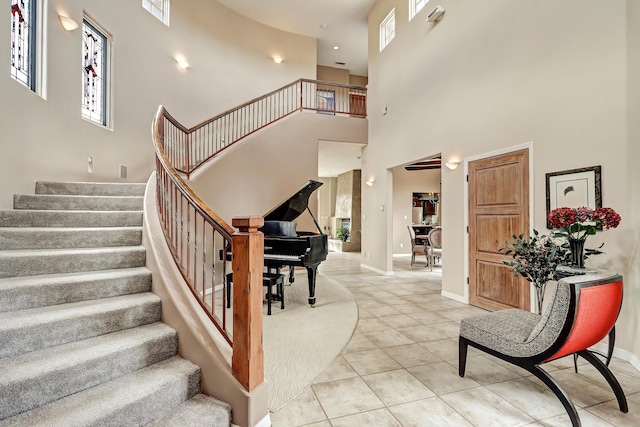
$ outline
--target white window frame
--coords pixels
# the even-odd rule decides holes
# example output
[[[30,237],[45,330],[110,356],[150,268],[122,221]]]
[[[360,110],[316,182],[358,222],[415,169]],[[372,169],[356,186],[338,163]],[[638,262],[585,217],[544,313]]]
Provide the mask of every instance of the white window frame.
[[[409,20],[412,20],[418,12],[422,10],[426,5],[429,1],[430,0],[409,0]]]
[[[142,7],[167,26],[169,26],[170,10],[170,0],[142,0]]]
[[[390,12],[385,18],[380,25],[380,52],[392,41],[395,36],[395,7]]]
[[[91,123],[111,129],[113,129],[112,116],[112,36],[107,31],[88,16],[84,14],[83,18],[82,29],[83,33],[85,21],[104,37],[104,41],[102,61],[103,61],[99,74],[101,78],[103,86],[101,93],[101,109],[100,118],[96,119],[92,113],[87,114],[84,103],[85,77],[86,79],[85,66],[85,58],[82,56],[82,73],[83,97],[81,107],[81,117]],[[82,53],[84,54],[85,49],[83,44]]]

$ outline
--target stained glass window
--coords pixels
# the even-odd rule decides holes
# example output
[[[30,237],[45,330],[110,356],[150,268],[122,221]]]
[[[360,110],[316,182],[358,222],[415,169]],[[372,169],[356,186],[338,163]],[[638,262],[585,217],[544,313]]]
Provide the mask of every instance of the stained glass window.
[[[11,0],[11,76],[17,81],[35,91],[35,84],[36,80],[35,75],[35,26],[36,18],[35,13],[36,9],[35,0]]]
[[[109,44],[107,36],[95,26],[84,18],[83,23],[83,58],[82,62],[83,72],[83,81],[82,116],[86,119],[105,126],[107,125],[107,98],[108,68],[107,64]]]
[[[169,0],[142,0],[142,4],[143,8],[150,12],[154,16],[168,26],[169,24]]]

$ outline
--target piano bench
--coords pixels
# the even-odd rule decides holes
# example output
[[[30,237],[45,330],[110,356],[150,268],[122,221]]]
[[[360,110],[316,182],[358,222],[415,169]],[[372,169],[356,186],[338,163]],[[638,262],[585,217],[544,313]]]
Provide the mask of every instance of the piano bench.
[[[267,291],[266,296],[268,309],[266,314],[271,315],[271,304],[272,300],[281,300],[281,309],[284,309],[284,274],[264,272],[263,275],[263,286],[267,286]],[[226,276],[227,298],[227,308],[230,308],[231,294],[233,279],[233,273],[228,273]],[[276,285],[276,294],[273,293],[273,286]]]

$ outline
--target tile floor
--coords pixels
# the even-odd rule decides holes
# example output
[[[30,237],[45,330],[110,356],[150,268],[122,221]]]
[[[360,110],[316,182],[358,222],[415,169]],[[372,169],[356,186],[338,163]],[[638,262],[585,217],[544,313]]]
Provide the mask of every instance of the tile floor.
[[[326,261],[320,265],[319,273],[339,281],[353,293],[359,306],[359,321],[352,339],[339,357],[309,387],[279,410],[270,414],[273,427],[432,426],[571,426],[569,417],[556,397],[540,382],[526,371],[470,348],[466,376],[461,379],[457,373],[459,320],[485,311],[440,296],[441,275],[436,268],[432,274],[421,264],[412,267],[408,256],[394,258],[394,276],[383,276],[360,268],[360,254],[330,252]],[[640,426],[640,374],[630,363],[614,358],[610,365],[628,397],[629,413],[619,412],[615,398],[602,376],[583,360],[576,375],[570,356],[548,364],[544,367],[564,387],[576,406],[583,426]]]

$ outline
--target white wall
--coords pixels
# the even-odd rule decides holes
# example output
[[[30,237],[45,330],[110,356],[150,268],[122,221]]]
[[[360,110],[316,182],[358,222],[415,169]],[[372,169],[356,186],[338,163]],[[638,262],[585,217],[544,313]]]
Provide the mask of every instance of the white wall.
[[[593,248],[604,241],[606,254],[590,259],[590,266],[613,269],[633,279],[626,282],[626,301],[618,328],[628,334],[618,340],[618,347],[640,354],[631,334],[637,337],[638,291],[638,242],[637,195],[638,174],[636,165],[622,159],[638,158],[637,125],[628,125],[628,117],[637,117],[638,65],[635,58],[632,71],[627,69],[627,60],[638,53],[637,29],[627,34],[628,19],[637,24],[638,6],[623,0],[583,0],[520,2],[505,0],[479,2],[439,0],[447,12],[438,24],[425,23],[428,6],[410,23],[405,0],[380,0],[369,15],[369,144],[363,152],[363,177],[376,176],[376,185],[363,193],[363,247],[372,254],[362,262],[380,271],[391,271],[391,247],[388,236],[373,231],[387,227],[391,209],[380,213],[378,205],[389,201],[390,168],[440,152],[445,163],[529,142],[533,144],[533,227],[546,233],[545,173],[595,165],[602,165],[603,205],[615,208],[623,217],[622,226],[590,238],[586,245]],[[442,192],[447,198],[442,214],[448,231],[443,236],[443,250],[448,252],[447,267],[443,274],[443,292],[463,298],[466,287],[466,252],[446,249],[464,247],[466,239],[464,217],[466,206],[464,169],[442,170]],[[378,27],[393,5],[396,9],[396,38],[380,53],[378,47]],[[629,110],[628,92],[633,99],[635,116]],[[382,114],[382,106],[387,106],[387,115]]]
[[[145,182],[154,166],[150,127],[152,118],[160,104],[164,104],[172,115],[189,127],[235,106],[301,78],[316,78],[316,40],[276,30],[247,19],[211,0],[172,1],[170,27],[164,25],[141,7],[141,1],[121,0],[49,0],[46,13],[47,27],[46,99],[40,98],[12,79],[9,74],[9,12],[0,16],[0,28],[4,34],[0,47],[0,94],[3,101],[0,117],[2,155],[0,159],[0,208],[10,208],[12,193],[33,193],[35,180],[119,181],[119,163],[128,164],[129,182]],[[82,37],[80,30],[65,32],[59,24],[57,15],[60,11],[80,23],[84,12],[113,36],[113,80],[114,128],[110,130],[92,124],[80,118]],[[173,58],[182,54],[192,66],[186,71],[179,71]],[[87,174],[87,158],[91,154],[95,160],[95,173]],[[276,65],[270,58],[277,53],[286,60]]]

